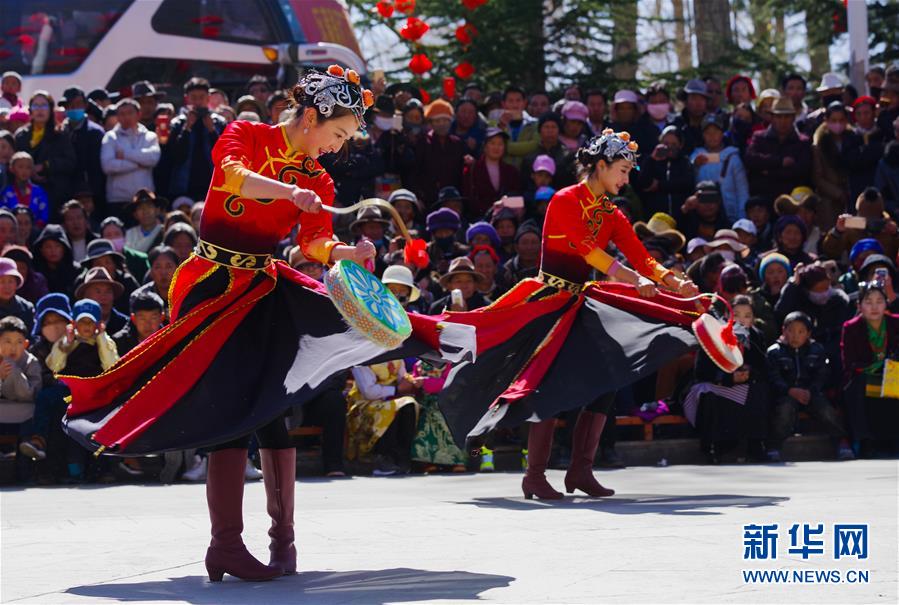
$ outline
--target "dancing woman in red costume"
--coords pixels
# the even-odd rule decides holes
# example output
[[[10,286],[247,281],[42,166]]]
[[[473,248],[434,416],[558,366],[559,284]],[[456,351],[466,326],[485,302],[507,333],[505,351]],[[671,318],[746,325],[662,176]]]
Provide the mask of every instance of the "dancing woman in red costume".
[[[451,320],[477,325],[480,349],[477,362],[455,366],[440,404],[458,442],[469,437],[469,449],[491,429],[530,421],[527,471],[521,486],[526,498],[558,499],[564,497],[546,481],[545,472],[551,449],[556,415],[566,410],[582,408],[573,433],[572,460],[564,482],[569,493],[578,489],[595,498],[615,493],[599,484],[592,474],[593,458],[616,392],[697,344],[688,327],[698,314],[694,303],[681,298],[697,295],[696,285],[659,265],[642,245],[624,214],[608,199],[623,187],[636,163],[637,147],[627,133],[608,130],[587,142],[576,154],[584,181],[556,192],[546,211],[540,273],[537,279],[525,280],[491,306],[469,313],[450,313]],[[611,241],[635,269],[621,265],[604,251]],[[589,281],[592,268],[614,278],[618,283]]]
[[[372,104],[371,92],[360,87],[357,73],[332,65],[326,73],[310,72],[291,92],[298,109],[291,122],[274,125],[237,121],[228,126],[213,149],[214,170],[200,227],[200,241],[193,255],[177,269],[170,291],[171,323],[145,341],[107,372],[95,378],[61,377],[71,391],[71,403],[63,423],[68,434],[93,451],[124,455],[211,446],[206,491],[213,536],[204,561],[211,581],[219,581],[225,572],[246,580],[265,580],[296,571],[293,520],[296,455],[281,416],[288,407],[310,401],[331,375],[386,353],[347,325],[320,284],[271,257],[276,245],[299,223],[298,243],[306,257],[327,265],[343,258],[363,262],[376,254],[371,242],[348,247],[333,240],[331,215],[319,210],[334,201],[334,183],[315,158],[339,150],[362,124],[363,111]],[[258,439],[271,526],[270,562],[266,565],[254,558],[242,543],[242,497],[248,441],[254,431]],[[418,317],[413,323],[416,337],[436,343],[436,321]]]

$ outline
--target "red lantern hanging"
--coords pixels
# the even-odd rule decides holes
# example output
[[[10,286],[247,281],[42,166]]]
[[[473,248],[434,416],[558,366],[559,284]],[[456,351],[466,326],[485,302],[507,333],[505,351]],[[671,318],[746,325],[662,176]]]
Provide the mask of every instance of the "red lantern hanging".
[[[377,11],[383,18],[388,19],[393,15],[394,11],[394,6],[392,2],[386,0],[382,0],[376,3],[376,9]]]
[[[475,71],[475,67],[471,63],[467,61],[463,61],[454,69],[454,73],[462,80],[469,79],[473,75]]]
[[[430,28],[428,24],[416,17],[409,17],[406,23],[399,32],[404,39],[411,41],[418,41]]]
[[[395,4],[398,11],[402,13],[407,15],[411,15],[415,10],[415,0],[396,0]]]
[[[485,4],[486,4],[487,0],[462,0],[462,4],[469,10],[472,11]]]
[[[408,65],[411,72],[417,75],[421,75],[432,69],[433,64],[429,58],[423,53],[412,55],[412,57]]]
[[[466,23],[456,28],[455,33],[456,38],[463,46],[467,46],[471,44],[474,36],[478,34],[477,30],[473,24],[470,23]]]
[[[419,88],[419,92],[421,97],[422,102],[427,105],[431,102],[431,97],[429,93],[423,88]]]

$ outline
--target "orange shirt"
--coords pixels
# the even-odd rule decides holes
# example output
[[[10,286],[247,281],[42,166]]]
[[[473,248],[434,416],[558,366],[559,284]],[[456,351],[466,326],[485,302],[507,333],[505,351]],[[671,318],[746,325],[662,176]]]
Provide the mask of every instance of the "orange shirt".
[[[228,125],[212,150],[214,168],[200,227],[200,239],[227,249],[250,254],[271,254],[299,221],[300,229],[297,241],[306,257],[328,263],[333,233],[331,214],[323,211],[316,214],[301,212],[289,199],[252,199],[239,196],[240,180],[235,181],[233,166],[241,166],[255,173],[317,192],[324,205],[334,205],[334,181],[315,159],[291,148],[283,125],[269,125],[244,121],[235,121]]]

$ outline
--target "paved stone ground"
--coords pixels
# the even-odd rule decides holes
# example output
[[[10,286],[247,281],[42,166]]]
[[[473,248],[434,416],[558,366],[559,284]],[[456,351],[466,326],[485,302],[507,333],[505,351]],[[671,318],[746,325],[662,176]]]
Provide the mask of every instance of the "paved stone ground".
[[[183,603],[206,604],[484,602],[507,603],[897,603],[897,515],[899,462],[894,460],[848,462],[807,462],[783,465],[642,467],[600,473],[601,481],[619,490],[617,496],[599,502],[571,497],[556,505],[521,499],[519,474],[302,480],[297,485],[297,516],[301,574],[253,585],[228,578],[222,585],[206,582],[202,560],[209,536],[202,485],[5,489],[0,494],[2,516],[0,601],[20,603]],[[870,574],[868,584],[746,584],[740,572],[745,568],[772,570],[867,569]],[[869,523],[869,557],[863,561],[831,559],[832,523]],[[777,561],[743,562],[743,523],[780,524]],[[263,486],[247,485],[245,541],[262,558],[267,544]],[[790,556],[788,528],[792,523],[825,523],[826,556]],[[561,488],[563,473],[553,470],[550,480]]]

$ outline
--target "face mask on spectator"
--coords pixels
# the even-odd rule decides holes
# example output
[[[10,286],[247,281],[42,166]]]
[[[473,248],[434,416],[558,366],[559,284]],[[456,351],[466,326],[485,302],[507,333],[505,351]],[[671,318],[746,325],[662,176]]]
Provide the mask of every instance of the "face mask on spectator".
[[[85,116],[85,109],[67,109],[66,114],[67,118],[73,121],[78,122],[82,121]]]
[[[647,110],[649,114],[654,120],[659,121],[664,120],[668,114],[670,106],[668,103],[651,103],[647,105]]]
[[[808,294],[809,299],[813,304],[818,305],[823,305],[827,303],[831,296],[833,292],[833,288],[828,286],[828,289],[822,292],[809,291]]]
[[[420,133],[422,129],[422,126],[418,124],[410,124],[406,123],[404,127],[406,131],[414,135],[416,135]]]
[[[445,252],[451,252],[453,248],[454,240],[455,240],[454,236],[449,236],[447,237],[439,238],[435,238],[436,243],[441,250]]]
[[[124,238],[109,238],[109,240],[112,244],[115,250],[119,252],[122,252],[124,248],[125,240]]]
[[[840,134],[844,132],[847,124],[840,122],[828,122],[827,126],[831,133],[836,134]]]

